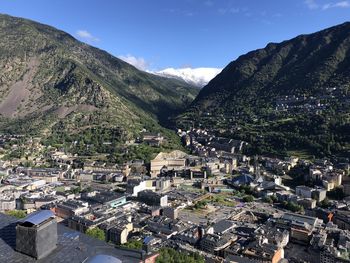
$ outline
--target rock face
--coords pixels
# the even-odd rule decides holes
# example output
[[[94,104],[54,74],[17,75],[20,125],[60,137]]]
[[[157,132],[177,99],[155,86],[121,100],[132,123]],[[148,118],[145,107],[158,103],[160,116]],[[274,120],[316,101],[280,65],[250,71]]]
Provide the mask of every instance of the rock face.
[[[52,27],[24,19],[4,15],[0,15],[0,129],[15,132],[39,132],[48,127],[53,127],[58,121],[65,122],[66,126],[78,129],[82,129],[87,126],[106,124],[122,128],[127,132],[131,132],[137,127],[142,127],[145,122],[151,122],[158,126],[157,121],[165,121],[169,116],[182,110],[193,100],[198,91],[189,85],[177,80],[164,78],[143,72],[104,51],[98,49],[78,41],[68,34]]]

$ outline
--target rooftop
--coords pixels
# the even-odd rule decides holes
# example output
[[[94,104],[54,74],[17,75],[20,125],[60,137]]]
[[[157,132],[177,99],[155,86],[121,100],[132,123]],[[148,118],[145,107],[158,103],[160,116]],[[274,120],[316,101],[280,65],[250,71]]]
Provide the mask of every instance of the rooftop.
[[[175,151],[169,152],[171,153],[161,152],[156,156],[154,160],[158,160],[173,159],[181,159],[186,157],[187,155],[187,154],[183,152],[178,150],[173,150]]]
[[[17,220],[16,218],[6,215],[0,213],[0,258],[6,259],[6,263],[64,263],[68,262],[73,263],[80,263],[89,258],[99,255],[105,255],[112,256],[119,259],[124,263],[133,263],[139,262],[140,254],[136,252],[117,249],[106,243],[89,237],[83,234],[67,228],[62,225],[58,224],[58,241],[57,248],[49,255],[43,259],[37,260],[14,250],[16,241],[16,233],[15,228]]]
[[[317,221],[317,218],[308,216],[291,213],[285,213],[284,215],[283,213],[282,219],[287,220],[292,222],[301,223],[306,223],[312,226],[315,226]]]
[[[213,226],[215,234],[216,233],[224,233],[228,231],[234,227],[235,225],[233,221],[227,220],[220,220]]]
[[[313,189],[307,186],[303,185],[300,185],[295,188],[305,191],[312,191]]]
[[[53,218],[55,215],[52,211],[48,210],[42,210],[33,213],[27,216],[27,217],[20,221],[18,222],[25,223],[29,223],[33,225],[39,225],[44,222],[50,218]]]
[[[122,193],[102,192],[98,192],[100,193],[96,193],[96,195],[84,197],[84,199],[88,199],[87,200],[103,204],[114,201],[121,198],[125,198],[125,195],[121,194]]]

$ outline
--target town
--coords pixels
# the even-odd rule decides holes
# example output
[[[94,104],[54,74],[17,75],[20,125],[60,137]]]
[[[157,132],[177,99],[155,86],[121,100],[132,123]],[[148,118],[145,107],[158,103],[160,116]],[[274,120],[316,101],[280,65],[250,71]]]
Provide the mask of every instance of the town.
[[[180,252],[201,257],[208,262],[350,262],[348,250],[350,242],[350,215],[348,197],[350,193],[349,160],[345,158],[334,161],[323,159],[308,160],[291,156],[283,159],[261,156],[246,156],[244,152],[247,142],[214,136],[208,129],[177,130],[185,149],[158,153],[148,164],[145,160],[136,159],[120,164],[89,160],[82,162],[78,156],[51,146],[46,149],[45,153],[26,163],[14,156],[0,162],[0,209],[3,225],[12,215],[31,222],[36,215],[47,220],[57,221],[58,228],[70,228],[74,241],[80,233],[107,242],[105,245],[123,253],[126,262],[154,262],[163,248],[173,248]],[[1,135],[0,146],[3,153],[17,150],[20,144],[30,144],[33,150],[45,147],[34,140],[18,135]],[[159,149],[166,139],[162,134],[143,132],[143,136],[134,141],[135,145],[147,145]],[[31,255],[28,251],[22,252],[40,259],[40,254]],[[24,223],[22,227],[33,228]],[[17,247],[17,255],[22,250]],[[39,220],[38,225],[46,223]]]
[[[20,1],[2,0],[0,6],[0,263],[350,263],[350,0],[244,1],[235,0],[123,1],[44,1]]]

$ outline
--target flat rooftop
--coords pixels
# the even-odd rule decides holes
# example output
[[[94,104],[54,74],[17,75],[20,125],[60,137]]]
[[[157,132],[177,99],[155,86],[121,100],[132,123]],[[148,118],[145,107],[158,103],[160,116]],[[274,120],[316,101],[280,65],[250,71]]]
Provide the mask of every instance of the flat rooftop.
[[[291,213],[285,213],[281,218],[285,220],[286,220],[298,223],[307,223],[312,226],[315,226],[317,221],[317,218],[308,216]]]
[[[106,243],[96,239],[91,238],[79,232],[70,229],[62,225],[58,224],[58,242],[57,247],[53,252],[43,259],[37,260],[14,250],[16,241],[16,234],[15,227],[18,220],[17,218],[0,213],[0,259],[6,259],[6,263],[80,263],[89,257],[102,254],[112,256],[119,259],[124,263],[132,263],[140,262],[140,254],[137,252],[118,249]]]

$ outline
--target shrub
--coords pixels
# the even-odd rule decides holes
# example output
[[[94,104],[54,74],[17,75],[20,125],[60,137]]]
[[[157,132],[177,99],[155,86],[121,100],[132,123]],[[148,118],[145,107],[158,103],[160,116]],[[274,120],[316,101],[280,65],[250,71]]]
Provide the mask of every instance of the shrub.
[[[105,236],[105,232],[102,230],[96,227],[95,228],[91,228],[86,231],[86,235],[87,235],[94,238],[104,241],[105,241],[106,237]]]

